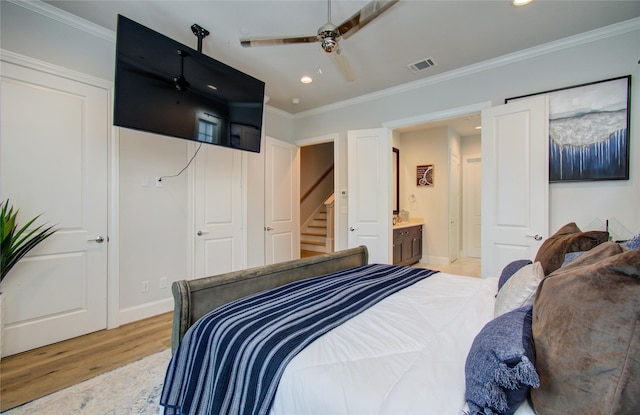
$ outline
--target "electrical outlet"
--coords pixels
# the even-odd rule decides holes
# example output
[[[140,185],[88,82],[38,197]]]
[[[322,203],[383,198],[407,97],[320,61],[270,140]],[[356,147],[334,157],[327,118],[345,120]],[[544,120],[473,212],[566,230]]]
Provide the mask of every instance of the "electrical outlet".
[[[160,278],[159,283],[159,288],[167,288],[167,281],[168,281],[166,277],[162,277],[164,278]]]
[[[150,285],[149,281],[143,281],[142,284],[142,292],[145,293],[149,292],[150,290]]]

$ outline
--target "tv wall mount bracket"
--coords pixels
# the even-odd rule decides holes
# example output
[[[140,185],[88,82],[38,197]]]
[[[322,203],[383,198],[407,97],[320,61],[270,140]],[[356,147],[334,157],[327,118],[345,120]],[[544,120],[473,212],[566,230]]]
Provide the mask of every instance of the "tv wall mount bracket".
[[[191,27],[191,29],[194,35],[198,38],[198,42],[197,47],[198,52],[202,53],[202,40],[210,34],[210,32],[206,29],[194,23]]]

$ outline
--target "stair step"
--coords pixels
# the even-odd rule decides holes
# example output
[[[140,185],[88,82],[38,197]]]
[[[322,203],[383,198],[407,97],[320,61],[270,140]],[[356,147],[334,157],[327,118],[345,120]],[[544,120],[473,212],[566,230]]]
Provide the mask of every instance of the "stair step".
[[[326,245],[325,242],[316,241],[310,240],[303,240],[301,239],[300,243],[303,244],[313,245],[320,246],[324,246]]]
[[[323,231],[317,230],[310,230],[301,234],[301,236],[310,235],[315,236],[319,236],[326,237],[327,235],[326,228],[324,228],[325,230]]]
[[[326,223],[325,225],[317,224],[310,224],[309,223],[308,228],[322,229],[326,229]]]

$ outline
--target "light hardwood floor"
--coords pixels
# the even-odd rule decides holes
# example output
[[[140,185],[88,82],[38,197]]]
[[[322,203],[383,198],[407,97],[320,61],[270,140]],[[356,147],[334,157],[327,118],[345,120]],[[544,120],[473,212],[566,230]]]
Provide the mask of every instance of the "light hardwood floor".
[[[0,361],[0,411],[4,411],[49,394],[166,349],[170,347],[172,312],[128,324],[112,330],[104,330],[5,358]]]

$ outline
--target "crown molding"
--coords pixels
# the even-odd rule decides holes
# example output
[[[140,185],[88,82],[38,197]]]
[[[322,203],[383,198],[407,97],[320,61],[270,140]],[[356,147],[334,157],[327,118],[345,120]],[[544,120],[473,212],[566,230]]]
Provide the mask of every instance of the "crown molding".
[[[44,16],[50,18],[68,26],[84,32],[115,44],[116,38],[115,32],[107,29],[92,22],[88,21],[70,13],[64,11],[41,1],[11,0],[3,0]]]
[[[333,103],[306,111],[294,114],[295,120],[317,115],[399,94],[428,86],[437,84],[484,71],[566,49],[634,31],[640,30],[640,17],[562,39],[512,53],[460,68],[419,80],[410,82],[353,98]]]
[[[1,61],[47,73],[49,73],[72,80],[78,81],[105,89],[109,91],[113,88],[113,83],[110,81],[60,66],[19,54],[9,50],[0,49],[0,61]]]

